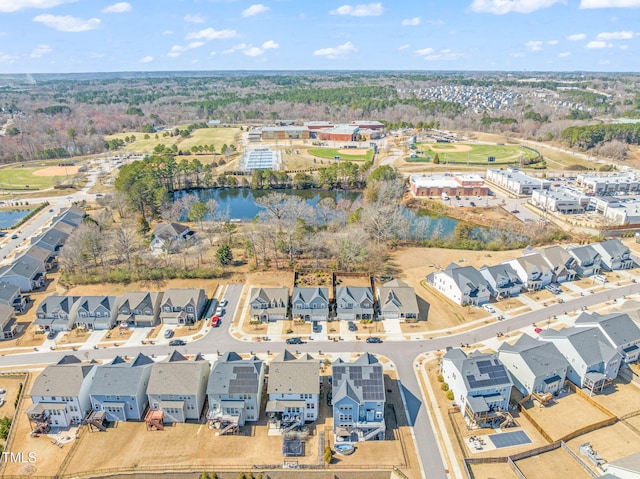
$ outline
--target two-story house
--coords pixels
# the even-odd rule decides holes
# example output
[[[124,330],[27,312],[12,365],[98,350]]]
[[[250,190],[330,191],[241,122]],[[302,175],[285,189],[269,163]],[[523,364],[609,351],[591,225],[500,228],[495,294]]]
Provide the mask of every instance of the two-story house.
[[[196,421],[200,419],[206,399],[206,391],[210,370],[210,363],[198,355],[193,360],[189,360],[175,350],[165,360],[154,363],[152,367],[147,390],[148,401],[150,409],[154,411],[163,411],[163,423],[183,423],[189,420]]]
[[[207,298],[204,289],[178,289],[170,288],[165,291],[161,300],[160,319],[163,324],[177,325],[192,324],[201,319]]]
[[[84,363],[74,356],[65,356],[56,364],[47,366],[36,378],[29,393],[33,404],[25,411],[31,421],[47,422],[54,427],[67,427],[81,424],[91,409],[89,390],[93,382],[97,368],[96,363]]]
[[[79,301],[80,297],[74,296],[66,296],[50,295],[40,303],[36,311],[36,318],[34,322],[41,330],[50,331],[69,331],[73,329],[75,317],[72,313],[73,306]]]
[[[444,270],[427,275],[427,282],[450,299],[461,305],[472,305],[477,306],[489,301],[491,292],[488,281],[477,269],[472,266],[460,266],[454,263],[450,263]]]
[[[637,362],[640,356],[640,329],[628,314],[617,312],[602,315],[596,312],[589,313],[583,312],[576,320],[574,324],[575,328],[598,328],[612,347],[623,356],[624,362],[628,364]]]
[[[26,262],[32,262],[36,266],[40,272],[47,272],[53,269],[57,264],[57,260],[50,250],[39,246],[38,244],[33,244],[21,257],[21,259]]]
[[[521,257],[503,262],[509,265],[515,270],[525,287],[530,291],[540,290],[551,283],[553,278],[553,271],[551,267],[543,257],[539,253],[527,254]]]
[[[65,242],[69,236],[69,233],[55,228],[51,228],[40,236],[36,236],[31,239],[31,244],[36,244],[40,247],[49,250],[53,256],[57,256],[64,245]]]
[[[293,424],[301,424],[317,420],[319,405],[319,394],[320,390],[318,361],[306,353],[297,358],[286,349],[282,353],[275,357],[269,365],[268,390],[268,399],[266,412],[277,416],[282,426]]]
[[[543,248],[538,252],[548,263],[552,270],[552,283],[558,283],[575,280],[576,275],[576,259],[568,253],[563,247],[556,245],[544,248]]]
[[[503,342],[498,351],[498,357],[510,373],[515,387],[525,396],[535,393],[540,394],[548,393],[553,394],[558,392],[563,386],[569,364],[566,359],[553,343],[537,340],[524,333],[513,345]]]
[[[486,426],[503,419],[501,414],[508,412],[509,400],[513,383],[507,370],[496,355],[475,351],[468,355],[462,350],[458,348],[451,348],[444,355],[442,361],[442,374],[445,381],[453,392],[455,400],[466,417],[475,424],[481,426]]]
[[[188,226],[177,223],[161,223],[154,226],[153,238],[150,244],[151,250],[156,253],[170,253],[175,252],[176,248],[192,237],[194,233]]]
[[[14,308],[8,305],[0,303],[0,340],[14,339],[17,326],[15,312]]]
[[[0,281],[9,283],[19,287],[22,293],[28,292],[42,288],[46,285],[46,276],[37,265],[31,262],[18,259],[13,263],[0,268]]]
[[[10,283],[0,281],[0,304],[4,304],[13,307],[17,313],[23,313],[27,306],[27,301],[26,297],[22,295],[19,287]]]
[[[82,329],[95,330],[111,329],[115,324],[118,311],[118,306],[122,297],[110,296],[83,296],[73,305],[72,314],[75,326]]]
[[[601,254],[591,245],[585,245],[581,246],[573,247],[567,249],[568,253],[576,260],[576,264],[575,268],[578,275],[582,277],[586,277],[599,274],[601,267]]]
[[[234,352],[227,352],[216,361],[211,370],[207,387],[207,392],[209,408],[208,419],[212,421],[216,420],[233,422],[242,427],[246,421],[256,422],[259,418],[260,408],[265,372],[264,362],[253,356],[245,360]]]
[[[153,360],[140,352],[130,363],[118,356],[109,363],[98,366],[94,379],[89,390],[89,395],[93,411],[105,411],[107,421],[120,421],[125,422],[130,420],[139,421],[143,420],[145,410],[148,404],[148,400],[146,392],[150,377]]]
[[[374,307],[374,296],[371,287],[341,286],[336,288],[336,311],[337,319],[348,320],[363,320],[373,319],[375,314]]]
[[[120,324],[132,324],[136,326],[146,326],[148,327],[157,325],[159,321],[161,304],[163,293],[157,292],[125,292],[117,311],[117,322]]]
[[[327,288],[317,287],[294,287],[292,297],[292,315],[294,319],[301,319],[307,321],[327,321],[329,314],[329,297]]]
[[[631,250],[618,239],[612,239],[603,242],[595,243],[591,245],[600,255],[602,269],[609,271],[624,269],[628,269],[632,267],[634,262],[631,258]]]
[[[377,291],[380,309],[380,313],[383,319],[420,319],[417,298],[413,288],[401,280],[395,279],[383,284]]]
[[[492,266],[484,266],[479,269],[479,272],[486,281],[491,295],[498,299],[509,297],[519,294],[524,286],[519,276],[510,264],[499,264]]]
[[[332,386],[333,408],[334,439],[336,443],[350,443],[371,440],[385,440],[385,404],[386,400],[383,368],[375,356],[368,352],[352,362],[346,362],[342,359],[338,359],[332,363]]]
[[[289,299],[289,289],[283,286],[274,288],[252,288],[250,294],[250,314],[252,320],[267,322],[270,321],[283,320],[287,318],[287,314]]]
[[[85,210],[83,208],[73,205],[59,212],[52,220],[53,224],[58,224],[62,223],[72,225],[70,226],[76,227],[80,226],[87,215]]]

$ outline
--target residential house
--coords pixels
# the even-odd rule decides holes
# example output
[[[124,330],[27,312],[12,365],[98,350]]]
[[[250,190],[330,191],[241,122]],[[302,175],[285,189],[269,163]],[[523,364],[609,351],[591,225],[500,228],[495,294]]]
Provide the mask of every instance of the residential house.
[[[336,288],[336,309],[337,319],[350,320],[374,319],[374,298],[372,288],[370,287],[340,286]]]
[[[126,292],[123,296],[117,312],[117,322],[121,324],[128,324],[132,323],[136,326],[153,326],[157,325],[159,321],[160,309],[163,294],[158,292]]]
[[[170,288],[165,291],[161,300],[160,319],[163,324],[177,325],[180,324],[192,324],[201,319],[207,300],[204,289],[178,289]]]
[[[640,452],[636,452],[634,453],[609,462],[605,466],[606,474],[599,476],[603,479],[640,479]]]
[[[559,283],[574,280],[576,275],[576,259],[568,253],[563,247],[556,245],[540,249],[539,253],[548,263],[552,270],[552,283]]]
[[[257,421],[259,417],[263,382],[264,384],[265,369],[263,361],[254,356],[244,360],[236,352],[228,352],[216,361],[211,370],[207,387],[209,409],[208,420],[226,420],[235,422],[238,426],[243,426],[246,421]]]
[[[491,292],[488,281],[477,269],[472,266],[460,266],[454,263],[450,263],[444,270],[427,275],[427,282],[450,299],[461,305],[472,305],[477,306],[489,301]]]
[[[68,355],[62,358],[58,363],[48,366],[36,377],[29,393],[33,404],[25,411],[31,421],[48,422],[50,426],[62,428],[81,424],[91,409],[91,402],[89,396],[89,391],[93,383],[97,368],[97,364],[83,362],[75,356]]]
[[[442,361],[442,374],[445,381],[453,392],[455,400],[466,417],[475,424],[481,426],[487,426],[495,423],[499,424],[506,418],[502,414],[508,411],[511,390],[513,383],[509,374],[504,365],[495,354],[482,353],[478,351],[473,352],[468,355],[462,350],[458,348],[451,348],[444,355]]]
[[[40,303],[36,311],[36,318],[34,322],[41,330],[62,331],[68,331],[73,329],[75,317],[72,313],[74,304],[78,302],[81,297],[73,296],[66,296],[50,295]]]
[[[43,234],[31,239],[31,245],[36,244],[40,247],[49,250],[53,256],[57,256],[59,252],[62,248],[69,235],[69,234],[57,229],[51,228]]]
[[[346,362],[340,358],[332,363],[332,386],[333,408],[334,439],[335,443],[350,443],[371,440],[385,440],[385,404],[386,400],[383,367],[374,355],[366,353],[352,362]]]
[[[634,263],[631,257],[631,250],[618,239],[612,239],[603,242],[595,243],[591,245],[600,255],[602,269],[608,271],[632,268]]]
[[[624,357],[613,347],[599,328],[572,327],[559,330],[548,329],[541,332],[539,336],[541,340],[554,343],[563,356],[567,359],[569,366],[567,370],[567,378],[579,387],[587,390],[592,393],[600,391],[615,380]]]
[[[65,223],[76,227],[80,226],[87,215],[85,210],[83,208],[73,205],[56,215],[52,220],[53,224],[61,223]]]
[[[553,343],[537,340],[524,333],[513,345],[503,342],[498,350],[498,358],[510,373],[515,387],[525,396],[535,393],[540,394],[548,393],[553,394],[557,393],[563,386],[569,364],[566,359]]]
[[[273,359],[269,366],[267,413],[277,415],[282,424],[297,424],[301,425],[307,422],[316,421],[318,416],[320,387],[319,376],[319,361],[304,353],[297,358],[286,349]]]
[[[553,270],[547,261],[539,253],[527,254],[521,257],[506,261],[503,263],[510,265],[516,272],[527,289],[531,291],[540,290],[552,282],[553,274]]]
[[[567,250],[572,257],[576,259],[576,267],[575,267],[577,274],[583,277],[591,276],[599,273],[601,266],[601,254],[591,245],[585,245],[581,246],[573,247]]]
[[[383,319],[419,319],[419,309],[416,295],[414,289],[403,281],[395,279],[383,284],[377,291],[380,308],[380,313]]]
[[[269,321],[283,320],[287,318],[287,313],[289,298],[289,289],[283,286],[275,288],[252,288],[250,294],[250,314],[252,320]]]
[[[52,270],[57,264],[57,260],[50,250],[47,249],[40,246],[36,243],[29,248],[20,258],[22,260],[26,262],[31,262],[38,267],[39,271],[44,272]]]
[[[175,350],[164,360],[152,364],[147,391],[149,406],[151,410],[163,410],[163,423],[183,423],[190,419],[196,421],[200,419],[205,404],[207,384],[210,372],[210,363],[198,355],[193,360],[189,360]]]
[[[105,411],[107,421],[125,421],[132,420],[141,421],[144,417],[144,412],[148,404],[148,400],[146,392],[149,381],[153,360],[140,352],[131,362],[127,362],[118,355],[109,363],[98,366],[94,379],[89,390],[90,401],[94,411]]]
[[[624,360],[626,364],[637,362],[640,356],[640,327],[626,314],[617,312],[602,315],[596,312],[588,313],[584,311],[576,320],[574,324],[576,328],[598,328],[612,347],[623,356]]]
[[[314,287],[294,287],[292,297],[292,315],[294,319],[301,319],[307,321],[326,321],[329,314],[329,303],[328,288]]]
[[[15,311],[13,307],[5,304],[0,304],[0,340],[14,339],[17,325],[16,322]]]
[[[194,233],[188,226],[173,222],[171,223],[161,223],[156,225],[153,232],[153,238],[150,244],[150,247],[153,252],[160,253],[160,252],[171,253],[180,245],[192,237]]]
[[[46,276],[37,266],[32,263],[19,259],[12,264],[0,268],[0,281],[9,283],[19,287],[21,292],[28,292],[42,288],[46,285]]]
[[[82,329],[95,330],[111,329],[115,324],[118,311],[118,306],[122,297],[110,296],[82,296],[74,305],[72,309],[72,314],[75,326]]]
[[[498,299],[514,296],[520,293],[524,286],[519,276],[511,265],[505,263],[492,266],[484,266],[480,268],[479,272],[488,284],[488,288],[492,296]]]
[[[24,312],[28,304],[27,297],[22,295],[19,287],[13,284],[2,281],[0,284],[0,304],[4,304],[12,307],[19,313]]]

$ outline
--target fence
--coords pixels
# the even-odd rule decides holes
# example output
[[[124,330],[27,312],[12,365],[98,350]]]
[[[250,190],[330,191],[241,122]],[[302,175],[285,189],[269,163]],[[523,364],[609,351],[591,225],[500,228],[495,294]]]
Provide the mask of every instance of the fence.
[[[10,373],[0,373],[0,376],[11,377],[24,378],[12,420],[12,426],[10,430],[5,444],[4,451],[13,451],[13,443],[15,435],[15,430],[17,429],[18,415],[22,407],[23,401],[27,391],[29,390],[29,382],[30,376],[28,372],[14,372]],[[2,475],[2,471],[6,462],[4,461],[0,461],[0,477],[7,477]]]
[[[564,441],[560,441],[562,448],[589,474],[594,478],[600,477],[572,450],[568,447]]]

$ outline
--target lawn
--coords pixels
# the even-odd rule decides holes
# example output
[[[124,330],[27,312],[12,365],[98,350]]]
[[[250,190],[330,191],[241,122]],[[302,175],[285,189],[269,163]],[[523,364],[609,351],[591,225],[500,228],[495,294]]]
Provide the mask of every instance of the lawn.
[[[432,157],[437,153],[441,163],[452,163],[486,165],[501,165],[518,163],[521,156],[524,158],[533,158],[538,155],[533,151],[516,145],[494,145],[462,144],[449,145],[439,144],[425,144],[418,144],[418,150]],[[495,157],[495,161],[491,163],[488,162],[488,157]]]
[[[57,180],[64,180],[66,176],[37,176],[33,174],[35,171],[42,170],[44,167],[13,167],[0,169],[0,189],[9,188],[27,188],[36,190],[53,187]]]
[[[356,161],[368,161],[372,159],[373,155],[373,150],[367,150],[365,154],[349,154],[345,152],[345,149],[329,148],[315,148],[313,149],[307,149],[308,153],[314,156],[330,159],[334,159],[334,157],[339,156],[341,160]]]

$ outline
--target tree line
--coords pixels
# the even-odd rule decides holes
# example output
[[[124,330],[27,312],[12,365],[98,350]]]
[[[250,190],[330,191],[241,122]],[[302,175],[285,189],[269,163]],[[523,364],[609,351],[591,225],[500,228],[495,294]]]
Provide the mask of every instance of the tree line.
[[[569,127],[564,130],[561,137],[563,141],[567,142],[571,147],[577,147],[585,150],[593,148],[604,143],[616,140],[629,144],[640,145],[640,124],[595,124],[597,125],[573,126]]]

